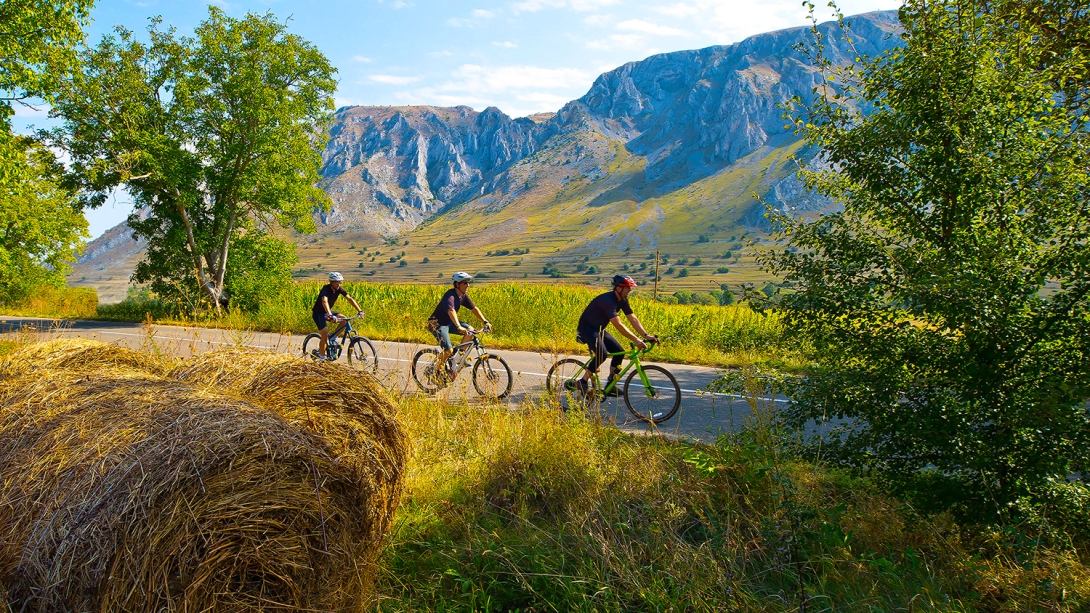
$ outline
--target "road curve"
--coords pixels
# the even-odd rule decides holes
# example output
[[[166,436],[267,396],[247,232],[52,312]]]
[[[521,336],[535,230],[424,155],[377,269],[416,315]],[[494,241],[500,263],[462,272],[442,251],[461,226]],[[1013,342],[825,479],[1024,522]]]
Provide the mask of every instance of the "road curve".
[[[229,346],[240,346],[295,354],[301,350],[302,336],[207,328],[80,320],[57,320],[0,315],[0,334],[14,335],[32,333],[38,338],[79,337],[95,339],[133,348],[155,349],[184,357]],[[677,379],[682,389],[681,407],[674,418],[656,427],[635,420],[626,409],[622,398],[610,398],[601,407],[601,419],[625,431],[647,433],[653,430],[669,436],[711,442],[721,433],[736,430],[752,417],[751,407],[736,395],[702,392],[718,375],[720,370],[707,367],[672,364],[663,364]],[[513,393],[507,403],[511,407],[536,400],[544,391],[545,374],[553,362],[564,357],[584,357],[502,349],[489,351],[503,357],[515,373]],[[415,393],[417,389],[409,373],[412,356],[425,344],[373,340],[379,359],[379,377],[388,387],[404,393]],[[452,387],[440,393],[449,400],[472,403],[479,402],[470,380],[469,369],[464,369]],[[767,398],[760,401],[767,409],[785,402],[783,398]]]

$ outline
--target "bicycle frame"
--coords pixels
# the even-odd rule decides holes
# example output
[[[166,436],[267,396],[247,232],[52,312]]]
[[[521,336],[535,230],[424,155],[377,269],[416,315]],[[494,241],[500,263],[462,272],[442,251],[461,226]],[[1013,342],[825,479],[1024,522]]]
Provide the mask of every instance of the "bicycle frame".
[[[650,383],[647,378],[640,361],[640,356],[650,351],[654,345],[653,343],[648,343],[647,348],[642,350],[638,349],[633,345],[632,350],[628,351],[606,353],[606,357],[614,357],[620,355],[628,359],[628,363],[620,370],[619,370],[615,379],[603,388],[597,371],[591,372],[591,377],[594,383],[594,389],[599,389],[603,393],[607,393],[611,390],[619,385],[624,376],[631,368],[635,367],[640,377],[641,381],[645,387],[650,387]],[[583,371],[588,371],[591,362],[594,358],[592,357],[582,364]]]
[[[350,343],[351,338],[358,336],[355,329],[351,324],[352,320],[362,317],[365,314],[361,312],[352,317],[345,317],[344,321],[340,322],[336,330],[328,335],[328,340],[332,346],[340,345],[347,348]],[[336,339],[339,335],[341,340]]]
[[[456,371],[460,371],[469,361],[471,350],[476,350],[476,354],[475,359],[478,359],[487,352],[475,333],[470,341],[463,342],[456,345],[451,349],[452,353],[456,352],[459,357],[454,366]]]

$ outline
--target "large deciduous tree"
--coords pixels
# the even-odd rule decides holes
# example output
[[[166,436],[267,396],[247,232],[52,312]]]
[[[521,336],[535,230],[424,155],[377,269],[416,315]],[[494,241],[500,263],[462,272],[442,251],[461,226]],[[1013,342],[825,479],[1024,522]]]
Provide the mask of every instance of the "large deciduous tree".
[[[92,3],[88,0],[4,0],[0,5],[0,302],[19,301],[40,284],[63,285],[65,272],[87,234],[87,226],[77,199],[58,179],[60,170],[51,153],[29,138],[14,134],[11,125],[14,104],[51,101],[58,80],[77,64],[76,46],[83,40],[82,30]]]
[[[994,517],[1012,517],[1023,504],[1052,497],[1089,494],[1084,481],[1090,467],[1090,294],[1090,14],[1085,2],[1041,0],[908,0],[900,11],[904,45],[838,76],[837,82],[799,115],[799,130],[825,153],[825,170],[805,173],[809,186],[843,204],[843,211],[811,221],[779,217],[789,248],[766,253],[767,265],[790,283],[782,304],[795,328],[813,340],[819,367],[800,383],[789,412],[795,425],[846,417],[820,447],[822,457],[883,474],[920,499]]]
[[[147,239],[148,253],[133,275],[137,282],[151,281],[155,292],[176,298],[201,296],[219,307],[232,283],[231,262],[246,260],[231,250],[270,244],[272,227],[280,226],[306,232],[315,229],[310,213],[317,207],[328,207],[329,198],[316,186],[325,131],[332,117],[335,70],[314,46],[290,32],[270,14],[234,19],[211,7],[207,19],[198,26],[193,37],[184,37],[152,20],[147,45],[120,27],[87,52],[83,69],[62,85],[62,95],[51,111],[65,123],[53,136],[71,154],[73,175],[90,206],[97,206],[118,185],[126,188],[143,214],[129,217],[134,233]]]

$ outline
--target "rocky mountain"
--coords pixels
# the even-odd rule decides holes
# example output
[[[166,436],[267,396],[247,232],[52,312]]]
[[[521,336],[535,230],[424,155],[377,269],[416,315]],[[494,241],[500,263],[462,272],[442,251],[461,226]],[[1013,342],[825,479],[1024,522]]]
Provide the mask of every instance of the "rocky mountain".
[[[428,245],[425,264],[383,274],[431,276],[437,262],[458,261],[465,250],[523,251],[532,243],[549,250],[553,263],[623,251],[669,248],[681,252],[701,250],[693,246],[738,243],[740,236],[768,229],[758,197],[780,209],[807,214],[826,210],[831,204],[807,192],[796,177],[797,161],[807,164],[816,152],[805,150],[784,120],[782,104],[796,96],[809,100],[821,77],[797,45],[811,39],[809,28],[795,28],[751,37],[737,44],[661,54],[626,64],[600,76],[585,95],[554,113],[514,119],[491,107],[479,112],[467,107],[347,107],[338,109],[323,158],[322,185],[334,202],[331,211],[316,214],[321,238],[299,237],[303,272],[316,275],[323,264],[362,269],[383,264],[359,258],[354,242],[382,240]],[[826,52],[835,63],[848,63],[862,55],[875,56],[899,43],[896,12],[878,12],[851,17],[853,42],[844,42],[835,23],[821,24]],[[93,248],[77,267],[76,276],[98,261]],[[324,246],[312,266],[305,251],[316,240]],[[525,271],[498,267],[493,273],[525,275]],[[337,251],[339,236],[357,252]]]
[[[493,106],[478,113],[467,107],[347,107],[339,110],[324,157],[324,186],[335,202],[334,209],[319,220],[339,230],[361,230],[398,235],[453,205],[489,195],[504,184],[494,179],[515,163],[535,155],[559,135],[588,130],[624,144],[627,151],[646,158],[640,190],[661,193],[713,175],[786,133],[782,104],[794,96],[809,97],[820,76],[796,46],[810,36],[807,27],[754,36],[734,45],[659,54],[600,75],[586,95],[541,122],[529,118],[511,119]],[[876,55],[896,44],[896,13],[880,11],[851,18],[854,48],[838,38],[834,23],[821,25],[832,61],[846,64],[859,54]]]

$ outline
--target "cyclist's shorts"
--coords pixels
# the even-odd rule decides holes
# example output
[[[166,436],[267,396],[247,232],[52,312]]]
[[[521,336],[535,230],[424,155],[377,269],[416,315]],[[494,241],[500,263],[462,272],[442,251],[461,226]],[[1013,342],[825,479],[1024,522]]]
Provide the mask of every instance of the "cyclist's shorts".
[[[318,329],[320,331],[326,328],[328,323],[325,318],[325,314],[317,312],[312,312],[312,318]],[[333,312],[334,317],[340,314],[336,312]]]
[[[450,330],[452,326],[439,326],[436,336],[438,341],[443,348],[450,351],[453,347],[450,337]]]

